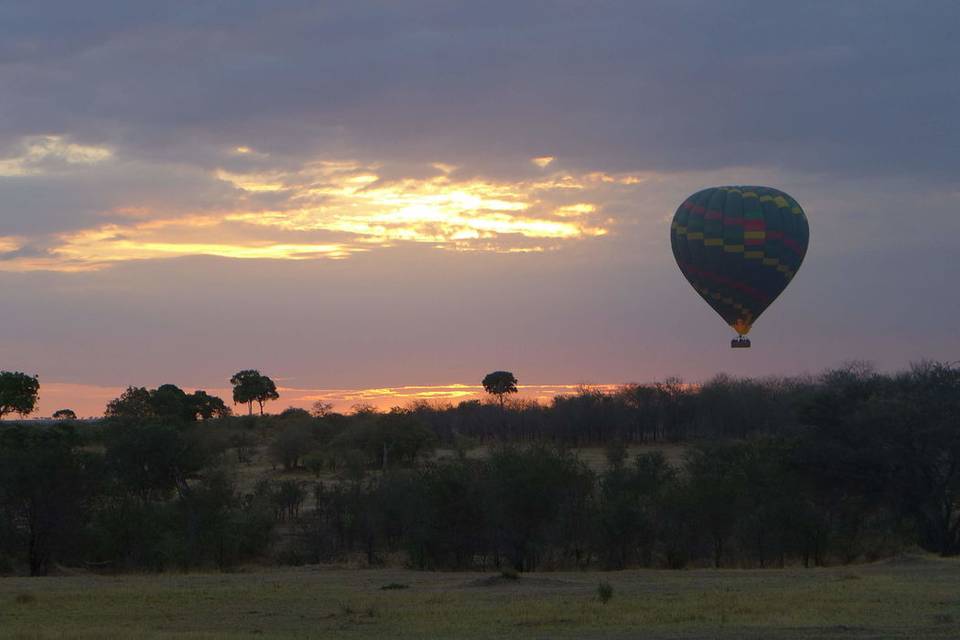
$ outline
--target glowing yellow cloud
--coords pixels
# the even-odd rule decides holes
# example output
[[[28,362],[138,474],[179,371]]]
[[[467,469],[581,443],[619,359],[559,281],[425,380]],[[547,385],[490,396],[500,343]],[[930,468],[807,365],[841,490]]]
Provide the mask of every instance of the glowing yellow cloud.
[[[332,404],[337,412],[349,412],[354,405],[366,404],[384,412],[395,406],[409,406],[414,403],[447,404],[470,400],[489,401],[489,397],[480,385],[450,384],[444,385],[404,386],[366,389],[302,388],[279,386],[283,404],[274,408],[279,411],[281,407],[291,406],[309,409],[317,400]],[[68,406],[72,408],[81,416],[100,416],[108,402],[122,393],[124,388],[48,381],[43,385],[38,415],[48,416],[57,409]],[[535,400],[547,405],[554,397],[578,393],[584,387],[574,384],[554,384],[550,385],[519,385],[517,400]],[[208,392],[229,401],[232,390],[228,388],[220,388],[215,384],[202,387]],[[617,390],[622,385],[600,384],[589,388],[608,393]],[[192,391],[193,387],[187,387],[186,391]]]
[[[567,217],[576,217],[591,214],[597,211],[596,205],[589,203],[576,203],[576,204],[561,206],[554,210],[555,215],[566,218]]]
[[[63,236],[63,243],[50,251],[54,257],[64,260],[69,264],[88,264],[95,266],[120,261],[154,259],[195,255],[203,255],[243,259],[285,259],[300,260],[320,257],[343,258],[360,249],[337,243],[279,243],[267,241],[247,241],[227,243],[166,240],[162,231],[167,228],[181,226],[177,223],[169,221],[154,221],[131,227],[108,225],[92,230],[87,230]],[[209,218],[193,218],[199,226],[216,226],[209,223]]]
[[[124,261],[203,255],[242,259],[284,259],[343,258],[357,252],[404,243],[421,243],[454,251],[542,252],[564,243],[607,234],[609,221],[601,215],[603,191],[632,185],[644,178],[595,172],[580,174],[558,171],[528,179],[504,180],[456,177],[457,167],[439,162],[428,166],[436,173],[425,177],[394,178],[378,164],[326,160],[307,163],[299,168],[248,171],[215,169],[211,177],[234,186],[235,195],[221,203],[219,209],[209,213],[158,213],[136,202],[114,208],[104,214],[121,221],[30,242],[45,250],[0,263],[0,270],[48,270],[75,271],[98,268]],[[73,163],[107,157],[101,151],[46,139],[38,157],[55,153]],[[22,241],[0,239],[0,250],[22,247]],[[256,154],[247,146],[233,148],[235,154]]]
[[[279,179],[274,176],[217,173],[245,191],[289,189],[292,194],[291,201],[302,206],[280,211],[240,212],[228,214],[227,219],[260,226],[296,231],[339,231],[357,235],[364,242],[410,241],[442,244],[493,238],[511,234],[527,238],[563,239],[601,235],[606,231],[587,222],[562,219],[596,212],[597,205],[582,203],[552,211],[543,202],[549,191],[572,188],[571,181],[561,177],[554,182],[543,181],[510,183],[476,179],[457,181],[449,178],[450,166],[442,165],[443,175],[427,179],[407,179],[383,182],[374,169],[349,163],[319,163],[306,168],[298,174]]]
[[[556,159],[552,156],[539,156],[531,159],[532,163],[541,168],[545,168],[552,163]]]
[[[468,400],[486,400],[490,398],[481,385],[455,383],[443,385],[404,386],[361,389],[301,389],[284,387],[280,389],[285,398],[295,406],[309,407],[314,401],[330,402],[338,411],[344,411],[357,404],[370,405],[382,411],[394,406],[408,406],[413,403],[424,402],[439,404],[453,403]],[[534,400],[547,404],[555,397],[575,394],[587,388],[610,394],[623,386],[613,384],[585,385],[571,384],[518,385],[518,400]]]
[[[68,142],[62,136],[48,135],[46,136],[32,136],[22,139],[20,143],[20,153],[14,156],[0,159],[0,177],[14,177],[46,174],[45,164],[51,161],[57,161],[70,165],[92,165],[108,159],[113,155],[109,148],[84,145]]]
[[[241,174],[231,173],[221,169],[215,173],[217,178],[230,183],[239,189],[251,192],[279,191],[285,188],[283,182],[279,180],[277,174],[268,174],[264,173],[256,174]]]

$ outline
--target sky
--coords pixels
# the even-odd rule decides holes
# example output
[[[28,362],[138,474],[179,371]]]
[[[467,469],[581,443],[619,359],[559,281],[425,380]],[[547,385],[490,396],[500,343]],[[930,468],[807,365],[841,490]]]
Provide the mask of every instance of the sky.
[[[644,382],[675,376],[698,382],[720,372],[746,376],[797,375],[864,359],[891,370],[925,359],[960,360],[960,215],[960,81],[960,5],[954,2],[525,1],[171,2],[0,0],[0,368],[40,375],[42,416],[64,406],[94,416],[124,387],[169,384],[228,392],[232,373],[254,367],[278,381],[282,395],[274,410],[326,398],[338,404],[475,397],[485,372],[510,369],[537,399],[576,385]],[[668,225],[679,203],[701,187],[755,183],[780,188],[802,203],[812,237],[806,261],[788,288],[754,325],[751,350],[730,350],[731,331],[686,283],[671,254]]]

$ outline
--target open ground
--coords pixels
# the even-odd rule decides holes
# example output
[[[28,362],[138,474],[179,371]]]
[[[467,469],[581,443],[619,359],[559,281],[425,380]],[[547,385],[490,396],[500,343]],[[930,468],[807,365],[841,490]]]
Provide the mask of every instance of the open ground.
[[[495,574],[304,568],[219,574],[109,576],[84,575],[34,579],[14,578],[0,580],[0,638],[156,638],[211,639],[245,637],[298,638],[820,638],[956,638],[960,633],[960,561],[922,555],[910,555],[874,564],[823,569],[578,572],[527,574],[515,579]],[[599,583],[609,583],[614,595],[605,605],[598,596]]]

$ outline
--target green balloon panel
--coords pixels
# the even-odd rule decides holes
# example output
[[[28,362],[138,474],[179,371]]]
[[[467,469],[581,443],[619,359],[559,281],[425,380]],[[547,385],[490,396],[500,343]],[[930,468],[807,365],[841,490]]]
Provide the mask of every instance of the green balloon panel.
[[[677,209],[671,227],[671,244],[679,267],[692,286],[717,313],[740,334],[746,334],[756,320],[787,286],[801,265],[808,247],[809,229],[805,214],[799,204],[788,194],[773,188],[756,186],[728,186],[705,189],[690,196]]]

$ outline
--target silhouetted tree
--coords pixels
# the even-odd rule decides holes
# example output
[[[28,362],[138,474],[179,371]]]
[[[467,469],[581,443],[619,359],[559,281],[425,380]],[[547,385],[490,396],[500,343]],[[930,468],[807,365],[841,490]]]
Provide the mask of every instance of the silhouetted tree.
[[[685,468],[688,476],[689,497],[692,503],[696,523],[703,534],[708,537],[711,544],[713,565],[719,569],[738,521],[748,511],[749,505],[747,501],[748,489],[742,463],[744,448],[735,443],[702,445],[690,451]]]
[[[53,419],[58,420],[64,420],[66,421],[77,420],[77,415],[73,410],[69,409],[59,409],[52,414]]]
[[[544,551],[550,528],[555,525],[558,515],[562,510],[567,487],[576,482],[576,476],[590,472],[571,456],[541,447],[535,447],[525,450],[505,448],[493,452],[486,464],[484,482],[485,506],[492,529],[495,534],[497,548],[504,553],[511,567],[518,571],[535,570]]]
[[[944,363],[923,363],[894,379],[895,393],[878,398],[869,413],[884,432],[890,434],[883,442],[887,460],[895,460],[898,453],[901,457],[894,467],[897,490],[898,506],[916,522],[922,546],[946,556],[960,554],[960,368]]]
[[[197,390],[193,394],[189,395],[187,400],[192,412],[194,419],[198,418],[204,421],[228,417],[231,413],[230,409],[220,397],[209,395],[205,390]]]
[[[150,391],[143,387],[130,386],[117,398],[109,402],[105,410],[105,416],[109,418],[128,419],[148,419],[157,415]]]
[[[308,421],[313,417],[310,412],[304,409],[296,407],[289,407],[281,412],[278,417],[282,420],[286,421],[291,420]]]
[[[253,402],[259,403],[260,415],[263,415],[263,406],[266,401],[279,399],[279,395],[274,382],[268,377],[261,374],[256,370],[243,370],[231,377],[230,382],[233,387],[233,399],[236,404],[248,404],[248,414],[252,415]]]
[[[128,490],[146,501],[167,499],[172,493],[187,495],[191,489],[191,482],[201,477],[203,469],[211,464],[229,443],[211,438],[207,432],[194,423],[173,423],[154,420],[111,426],[104,434],[107,463]]]
[[[215,417],[224,417],[230,414],[229,410],[220,398],[212,396],[201,390],[189,395],[176,385],[165,384],[153,390],[140,387],[129,387],[122,395],[108,403],[105,414],[109,418],[132,420],[144,420],[154,418],[184,422],[193,422],[199,418],[205,420]]]
[[[396,407],[386,414],[361,414],[356,417],[358,421],[352,428],[345,430],[332,440],[331,446],[342,451],[352,450],[362,453],[368,463],[384,469],[391,465],[400,466],[413,466],[421,456],[430,452],[436,447],[438,438],[413,412]]]
[[[0,376],[0,420],[5,414],[16,413],[24,417],[34,411],[38,400],[39,388],[39,382],[37,376],[31,376],[21,372],[1,371]]]
[[[183,421],[187,422],[196,420],[196,412],[191,400],[183,390],[174,384],[165,384],[150,392],[150,402],[153,407],[154,415],[163,419]]]
[[[333,413],[333,404],[319,400],[314,402],[310,412],[314,417],[321,418],[325,417]]]
[[[365,402],[361,402],[350,406],[354,416],[361,417],[376,415],[378,412],[377,408],[373,405]]]
[[[486,525],[486,517],[478,465],[460,464],[445,464],[426,468],[421,472],[416,485],[416,499],[410,510],[410,521],[407,526],[409,551],[412,561],[420,568],[443,568],[464,569],[470,567],[476,554],[486,551],[484,538]]]
[[[607,567],[621,569],[636,561],[645,566],[650,566],[653,558],[653,550],[659,534],[658,526],[661,522],[662,500],[663,494],[675,479],[676,473],[661,454],[657,452],[638,456],[633,467],[614,465],[600,478],[599,491],[599,542]]]
[[[505,396],[509,394],[517,393],[517,380],[511,372],[503,371],[496,371],[486,375],[482,381],[482,384],[486,392],[496,397],[501,407],[504,408]]]
[[[241,417],[201,428],[195,419],[217,416],[220,409],[198,410],[197,397],[215,408],[217,398],[164,385],[154,390],[132,387],[108,405],[111,419],[100,424],[0,425],[0,571],[44,572],[54,564],[92,562],[120,570],[229,565],[243,558],[263,557],[276,522],[285,521],[272,556],[284,562],[333,561],[361,551],[372,565],[404,549],[411,564],[420,568],[467,569],[506,564],[517,569],[701,565],[768,566],[793,562],[815,565],[878,559],[913,544],[946,555],[960,554],[960,368],[928,362],[894,376],[853,365],[815,377],[756,380],[719,376],[700,386],[674,380],[608,391],[586,388],[545,405],[534,402],[436,404],[420,403],[382,413],[362,406],[352,415],[330,413],[318,419],[301,409],[288,409],[275,418]],[[340,476],[333,484],[261,481],[246,495],[236,490],[235,471],[222,455],[230,446],[242,463],[261,450],[286,468],[308,467],[319,476],[328,468]],[[627,444],[651,438],[685,442],[686,460],[674,469],[659,452],[626,459]],[[565,448],[571,446],[603,446],[610,465],[598,477]],[[459,451],[452,460],[428,456],[439,441]],[[483,438],[490,448],[470,457],[465,452]]]
[[[6,546],[26,556],[31,576],[46,575],[52,563],[71,549],[90,514],[90,508],[100,477],[99,456],[83,451],[75,431],[68,425],[57,425],[52,427],[30,428],[19,426],[0,428],[0,519],[12,524],[12,539],[0,540],[0,555]]]

